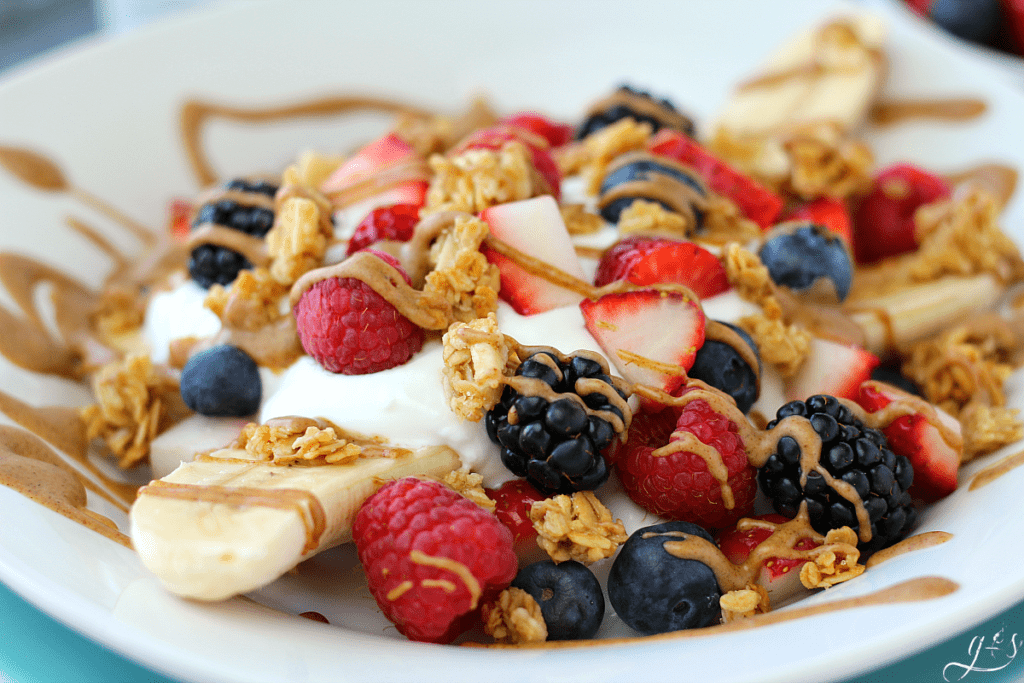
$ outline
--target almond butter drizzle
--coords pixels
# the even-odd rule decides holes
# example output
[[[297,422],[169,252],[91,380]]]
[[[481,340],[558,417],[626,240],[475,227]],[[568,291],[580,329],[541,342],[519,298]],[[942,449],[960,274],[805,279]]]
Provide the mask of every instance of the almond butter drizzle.
[[[322,189],[334,205],[341,208],[349,206],[377,195],[401,184],[412,181],[421,182],[425,189],[431,176],[430,169],[426,162],[418,157],[414,157],[409,160],[388,167],[379,172],[357,181],[340,189],[333,190],[326,184]]]
[[[1024,465],[1024,450],[1008,456],[978,472],[973,478],[969,486],[969,490],[975,490],[988,484],[1016,468]]]
[[[911,536],[889,547],[876,552],[866,561],[866,566],[870,568],[903,554],[940,545],[952,539],[953,535],[947,532],[939,531],[933,531]]]
[[[871,106],[868,119],[875,125],[884,126],[898,124],[910,120],[927,119],[966,122],[981,116],[989,109],[985,101],[974,98],[949,98],[945,99],[915,99],[880,101]]]
[[[619,88],[611,94],[591,104],[586,113],[587,116],[603,113],[609,109],[618,106],[624,106],[639,115],[652,118],[659,122],[660,126],[682,130],[692,129],[692,122],[684,115],[661,104],[654,99],[642,96]]]
[[[303,549],[303,555],[316,549],[326,526],[326,515],[320,500],[310,491],[299,489],[277,488],[262,488],[176,483],[156,480],[138,490],[139,496],[148,495],[172,499],[226,505],[233,507],[261,507],[296,512],[302,520],[306,531],[306,542]]]

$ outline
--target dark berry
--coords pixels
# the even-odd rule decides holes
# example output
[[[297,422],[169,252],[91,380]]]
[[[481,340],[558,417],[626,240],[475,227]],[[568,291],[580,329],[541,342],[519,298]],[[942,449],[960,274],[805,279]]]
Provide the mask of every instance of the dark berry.
[[[694,196],[703,199],[709,195],[706,184],[694,170],[673,160],[645,152],[633,152],[622,155],[610,165],[600,187],[599,212],[607,222],[617,223],[622,212],[638,199],[660,204],[667,210],[692,217],[694,230],[703,226],[703,212],[695,204]],[[662,185],[663,191],[652,197],[650,183],[655,181]],[[665,192],[665,187],[672,192]]]
[[[757,347],[745,331],[729,323],[720,323],[732,329],[747,345],[758,359],[758,368],[751,368],[740,353],[728,343],[708,338],[697,352],[693,366],[687,373],[689,377],[700,380],[732,396],[740,410],[747,413],[758,398],[759,388],[760,358]]]
[[[852,285],[853,271],[852,261],[843,240],[821,226],[813,223],[796,221],[782,224],[773,229],[757,254],[775,283],[789,288],[796,292],[809,292],[831,302],[840,302],[846,299]]]
[[[584,565],[572,560],[556,564],[550,560],[530,564],[520,570],[511,585],[527,592],[538,602],[546,625],[549,641],[589,639],[595,636],[602,622],[605,610],[604,596],[599,582],[593,573]]]
[[[934,22],[954,35],[964,39],[978,43],[988,43],[994,39],[1004,19],[1000,0],[932,0],[928,10],[928,15]]]
[[[714,622],[720,614],[719,601],[721,593],[715,574],[708,566],[698,560],[678,557],[665,548],[667,542],[677,547],[691,535],[713,543],[711,536],[700,527],[689,522],[675,521],[639,529],[622,546],[611,568],[607,583],[609,600],[619,617],[633,629],[645,635],[706,626]]]
[[[850,488],[861,502],[870,522],[871,539],[859,545],[864,552],[871,552],[895,543],[908,533],[916,520],[916,512],[907,491],[913,480],[913,468],[908,459],[892,453],[883,434],[866,426],[854,417],[849,409],[832,396],[815,395],[802,402],[792,402],[780,408],[769,429],[774,430],[785,420],[807,419],[821,441],[820,466],[845,489]],[[816,470],[809,471],[801,486],[803,453],[797,439],[785,434],[778,439],[775,449],[759,472],[760,485],[779,513],[789,517],[796,516],[802,503],[806,503],[812,526],[823,535],[833,528],[848,526],[859,533],[861,524],[855,505]]]
[[[202,415],[220,417],[242,417],[251,415],[259,409],[262,396],[262,383],[257,364],[245,351],[230,345],[219,345],[195,354],[188,361],[182,371],[180,382],[180,392],[183,400],[189,408]]]
[[[873,380],[882,381],[897,387],[910,394],[921,396],[921,391],[917,384],[902,374],[898,368],[890,365],[878,365],[872,371],[870,377]]]
[[[241,270],[252,268],[252,264],[242,255],[230,249],[215,244],[200,244],[192,250],[188,262],[188,271],[193,280],[203,288],[210,288],[213,284],[228,285],[233,281]]]
[[[664,127],[674,128],[692,137],[695,133],[693,121],[679,112],[675,106],[667,99],[653,97],[647,92],[622,84],[616,94],[619,101],[599,111],[592,111],[576,130],[575,138],[581,139],[624,118],[632,118],[637,121],[649,123],[655,132]],[[656,105],[651,114],[638,111],[642,108],[651,111],[649,107],[642,107],[641,102]]]
[[[615,416],[622,420],[623,414],[599,391],[577,389],[576,384],[581,379],[596,380],[614,388],[622,396],[625,392],[616,386],[601,363],[587,356],[572,356],[565,362],[546,352],[540,352],[525,359],[516,371],[516,377],[542,382],[559,395],[552,400],[534,394],[522,395],[507,385],[501,401],[486,414],[484,422],[489,438],[500,445],[502,463],[516,476],[525,477],[545,495],[595,489],[607,480],[609,473],[602,451],[609,449],[616,437],[615,428],[608,418]]]

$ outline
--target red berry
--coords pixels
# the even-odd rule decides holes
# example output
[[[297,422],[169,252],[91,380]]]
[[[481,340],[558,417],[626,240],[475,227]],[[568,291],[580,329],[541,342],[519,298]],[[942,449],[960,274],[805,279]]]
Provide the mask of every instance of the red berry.
[[[573,125],[557,123],[539,114],[531,112],[523,112],[502,119],[501,123],[525,129],[544,138],[552,148],[559,147],[571,141],[574,133]]]
[[[653,153],[674,159],[695,169],[705,180],[715,193],[730,198],[748,218],[754,221],[764,230],[770,229],[783,208],[783,200],[776,194],[709,153],[691,138],[682,133],[669,129],[662,129],[649,140],[648,148]]]
[[[168,221],[172,237],[178,241],[186,241],[190,232],[192,216],[196,208],[194,203],[185,199],[175,198],[170,201],[167,206],[168,216]]]
[[[298,334],[304,350],[328,371],[344,374],[369,374],[402,365],[423,347],[424,331],[399,313],[397,309],[365,283],[355,278],[340,278],[334,277],[317,282],[304,292],[294,308]],[[394,258],[381,252],[371,251],[378,257],[388,262],[408,283],[409,279]]]
[[[600,286],[623,279],[639,285],[671,282],[686,285],[701,298],[707,298],[728,290],[729,286],[726,272],[719,259],[705,249],[691,242],[643,236],[632,236],[621,240],[606,251],[599,262],[595,277],[595,285]]]
[[[396,204],[391,206],[381,207],[373,210],[362,220],[356,228],[347,246],[347,254],[350,255],[381,240],[389,240],[405,242],[411,239],[415,227],[419,220],[419,206],[411,204]]]
[[[806,220],[824,226],[844,240],[849,247],[853,245],[853,231],[851,214],[844,200],[827,197],[823,197],[798,206],[786,213],[781,220],[785,221],[800,220]]]
[[[529,515],[533,503],[545,499],[544,495],[525,479],[515,479],[504,483],[497,489],[485,489],[488,496],[496,502],[495,517],[512,531],[516,544],[526,540],[533,540],[537,534]]]
[[[666,427],[666,419],[673,411],[663,411],[646,420],[638,415],[632,422],[627,440],[617,464],[621,482],[631,498],[648,511],[670,519],[688,521],[709,529],[725,528],[751,513],[757,489],[756,469],[749,464],[746,452],[734,422],[715,411],[702,399],[695,399],[684,407],[674,427],[676,432],[691,432],[703,443],[718,451],[728,471],[727,482],[732,491],[734,503],[731,509],[724,505],[721,483],[712,476],[706,460],[697,453],[683,451],[662,455],[652,454],[659,447],[683,438],[674,435],[662,440]]]
[[[855,256],[858,263],[871,263],[887,257],[913,251],[918,247],[913,218],[917,209],[924,205],[950,196],[951,188],[944,180],[910,164],[896,164],[881,171],[874,179],[872,188],[853,215]]]
[[[353,537],[371,592],[384,615],[396,625],[397,629],[411,640],[440,643],[449,642],[472,625],[479,616],[478,607],[509,585],[518,570],[511,532],[494,516],[439,482],[407,478],[387,483],[363,504],[356,516],[353,527]]]

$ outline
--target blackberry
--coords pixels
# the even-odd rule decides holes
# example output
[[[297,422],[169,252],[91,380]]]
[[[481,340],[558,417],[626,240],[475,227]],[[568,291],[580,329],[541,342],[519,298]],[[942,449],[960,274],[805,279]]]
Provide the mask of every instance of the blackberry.
[[[228,182],[216,196],[200,206],[192,223],[193,230],[205,225],[215,225],[239,231],[256,238],[263,238],[273,225],[274,219],[272,200],[277,191],[278,187],[264,180],[235,179]],[[242,269],[251,269],[252,265],[242,254],[221,245],[210,243],[199,243],[191,252],[188,264],[189,275],[202,287],[208,288],[214,284],[226,285],[232,282]]]
[[[913,468],[907,457],[895,455],[889,448],[885,436],[879,431],[868,427],[834,396],[816,395],[804,401],[793,401],[782,406],[766,428],[769,432],[794,415],[807,420],[822,441],[820,465],[834,478],[851,486],[860,498],[870,521],[871,539],[860,544],[861,551],[872,552],[888,546],[903,538],[915,524],[917,514],[908,491],[913,481]],[[860,525],[854,505],[838,493],[818,471],[811,471],[801,487],[801,460],[803,453],[797,440],[791,436],[782,436],[759,473],[762,489],[772,500],[777,512],[791,518],[796,515],[801,504],[806,502],[811,524],[819,533],[826,534],[830,529],[848,526],[859,533]]]
[[[595,104],[575,132],[575,138],[579,140],[624,118],[630,117],[639,122],[650,123],[654,132],[662,128],[674,128],[691,137],[695,135],[695,126],[691,119],[678,111],[676,107],[667,99],[654,97],[649,93],[627,85],[623,85],[609,97]]]
[[[609,376],[607,367],[602,361],[588,355],[565,356],[547,351],[538,351],[523,361],[505,388],[501,401],[486,414],[485,423],[489,437],[501,447],[501,460],[514,475],[526,478],[545,495],[595,489],[607,480],[609,472],[602,453],[628,424],[628,416],[603,393],[609,386],[624,402],[626,395],[622,381]],[[548,395],[553,392],[550,400],[539,394],[538,388]]]

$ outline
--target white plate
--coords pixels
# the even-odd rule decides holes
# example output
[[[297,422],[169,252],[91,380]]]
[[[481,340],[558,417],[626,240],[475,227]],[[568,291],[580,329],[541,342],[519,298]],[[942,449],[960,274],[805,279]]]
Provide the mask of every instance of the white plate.
[[[366,91],[407,97],[423,105],[458,110],[475,91],[487,90],[501,110],[536,107],[574,120],[588,103],[625,79],[669,96],[706,123],[732,85],[796,28],[820,20],[842,5],[814,0],[739,3],[714,0],[681,3],[419,2],[250,3],[85,48],[16,73],[0,85],[0,144],[28,146],[58,160],[73,182],[152,226],[161,225],[166,199],[196,191],[177,136],[177,106],[189,94],[241,105],[291,101],[328,90]],[[354,628],[318,624],[241,599],[209,607],[173,599],[157,588],[132,553],[0,487],[0,579],[45,611],[101,643],[163,672],[195,681],[480,680],[589,680],[818,681],[842,678],[905,657],[991,616],[1024,596],[1024,546],[1019,539],[1024,467],[977,491],[963,489],[923,514],[921,530],[940,529],[955,534],[948,544],[898,558],[802,604],[811,604],[865,594],[916,576],[944,576],[960,584],[960,590],[940,600],[849,610],[745,632],[682,640],[653,640],[581,650],[493,651],[414,644],[382,636],[367,598],[350,597],[361,579],[349,552],[333,553],[317,563],[312,581],[324,584],[321,596],[303,595],[288,578],[258,596],[268,605],[293,614],[308,609],[361,619]],[[917,123],[872,135],[879,163],[908,158],[945,172],[992,159],[1024,167],[1024,97],[923,28],[882,6],[892,19],[890,93],[913,95],[982,95],[992,108],[972,124]],[[109,263],[64,226],[65,215],[81,216],[123,242],[117,227],[66,195],[37,193],[0,172],[0,243],[56,263],[95,285]],[[256,127],[214,124],[207,135],[215,162],[223,175],[278,168],[305,147],[344,149],[384,124],[361,118],[357,125],[302,122]],[[60,380],[44,379],[5,365],[0,371],[0,386],[37,404],[83,400]],[[1004,224],[1019,237],[1024,233],[1024,200],[1019,193],[1004,215]],[[1011,404],[1024,407],[1022,387],[1013,383]]]

